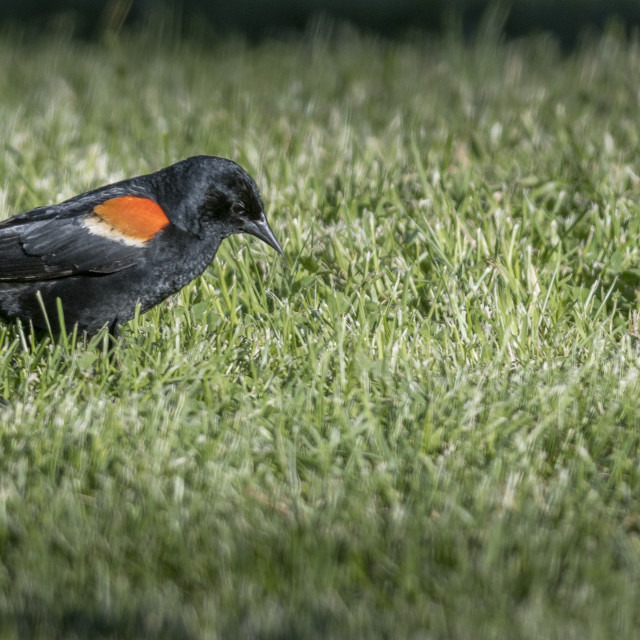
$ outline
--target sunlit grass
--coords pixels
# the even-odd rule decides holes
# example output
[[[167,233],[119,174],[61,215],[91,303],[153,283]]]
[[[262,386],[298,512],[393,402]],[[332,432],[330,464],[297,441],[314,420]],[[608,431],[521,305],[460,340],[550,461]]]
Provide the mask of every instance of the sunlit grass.
[[[202,152],[232,157],[256,176],[286,260],[249,236],[227,240],[207,273],[165,304],[127,324],[112,359],[106,358],[106,337],[35,340],[24,327],[0,326],[0,434],[0,623],[4,633],[48,637],[55,633],[120,637],[380,637],[587,638],[634,637],[640,621],[640,352],[636,289],[639,282],[639,48],[610,34],[563,58],[548,39],[462,46],[455,38],[385,43],[348,33],[249,47],[236,39],[210,43],[160,42],[149,33],[93,45],[6,35],[0,42],[0,105],[4,150],[0,155],[0,218]]]

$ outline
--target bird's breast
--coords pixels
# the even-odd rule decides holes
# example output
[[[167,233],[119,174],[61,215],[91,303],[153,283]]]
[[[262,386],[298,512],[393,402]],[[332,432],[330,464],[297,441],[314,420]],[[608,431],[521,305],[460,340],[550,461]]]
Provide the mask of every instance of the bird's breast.
[[[156,239],[152,243],[149,254],[142,272],[149,281],[145,282],[144,291],[141,301],[143,309],[150,308],[168,296],[178,291],[194,279],[203,273],[214,258],[220,244],[220,239],[199,239],[182,231],[168,228]]]

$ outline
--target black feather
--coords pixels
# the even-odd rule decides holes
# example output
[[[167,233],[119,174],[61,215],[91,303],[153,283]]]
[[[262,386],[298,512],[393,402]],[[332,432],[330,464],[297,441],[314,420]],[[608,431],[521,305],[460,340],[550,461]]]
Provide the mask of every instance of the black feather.
[[[92,233],[83,223],[92,212],[76,217],[47,219],[43,216],[16,216],[0,226],[0,281],[4,282],[54,279],[82,273],[108,274],[125,269],[142,260],[143,248],[130,245]]]

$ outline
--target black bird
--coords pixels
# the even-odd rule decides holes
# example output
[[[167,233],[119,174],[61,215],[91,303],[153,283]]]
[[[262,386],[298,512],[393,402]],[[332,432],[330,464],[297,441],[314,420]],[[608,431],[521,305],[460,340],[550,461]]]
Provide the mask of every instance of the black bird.
[[[213,259],[223,238],[236,233],[249,233],[259,238],[282,254],[282,250],[267,222],[262,201],[255,182],[245,170],[234,162],[220,157],[195,156],[153,173],[111,184],[77,196],[60,204],[36,208],[0,223],[0,316],[6,319],[19,318],[32,324],[37,331],[48,328],[42,305],[54,330],[59,331],[57,299],[61,301],[67,331],[77,324],[78,331],[93,334],[106,325],[114,335],[119,325],[131,319],[139,302],[144,313],[184,286],[203,272]]]

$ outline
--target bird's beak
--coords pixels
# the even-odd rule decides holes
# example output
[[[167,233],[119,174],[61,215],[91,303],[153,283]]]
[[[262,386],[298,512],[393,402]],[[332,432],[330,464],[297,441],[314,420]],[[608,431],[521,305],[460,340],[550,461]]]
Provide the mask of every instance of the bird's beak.
[[[257,221],[245,221],[243,231],[257,237],[273,248],[281,254],[284,255],[283,251],[279,244],[264,215],[264,213]]]

